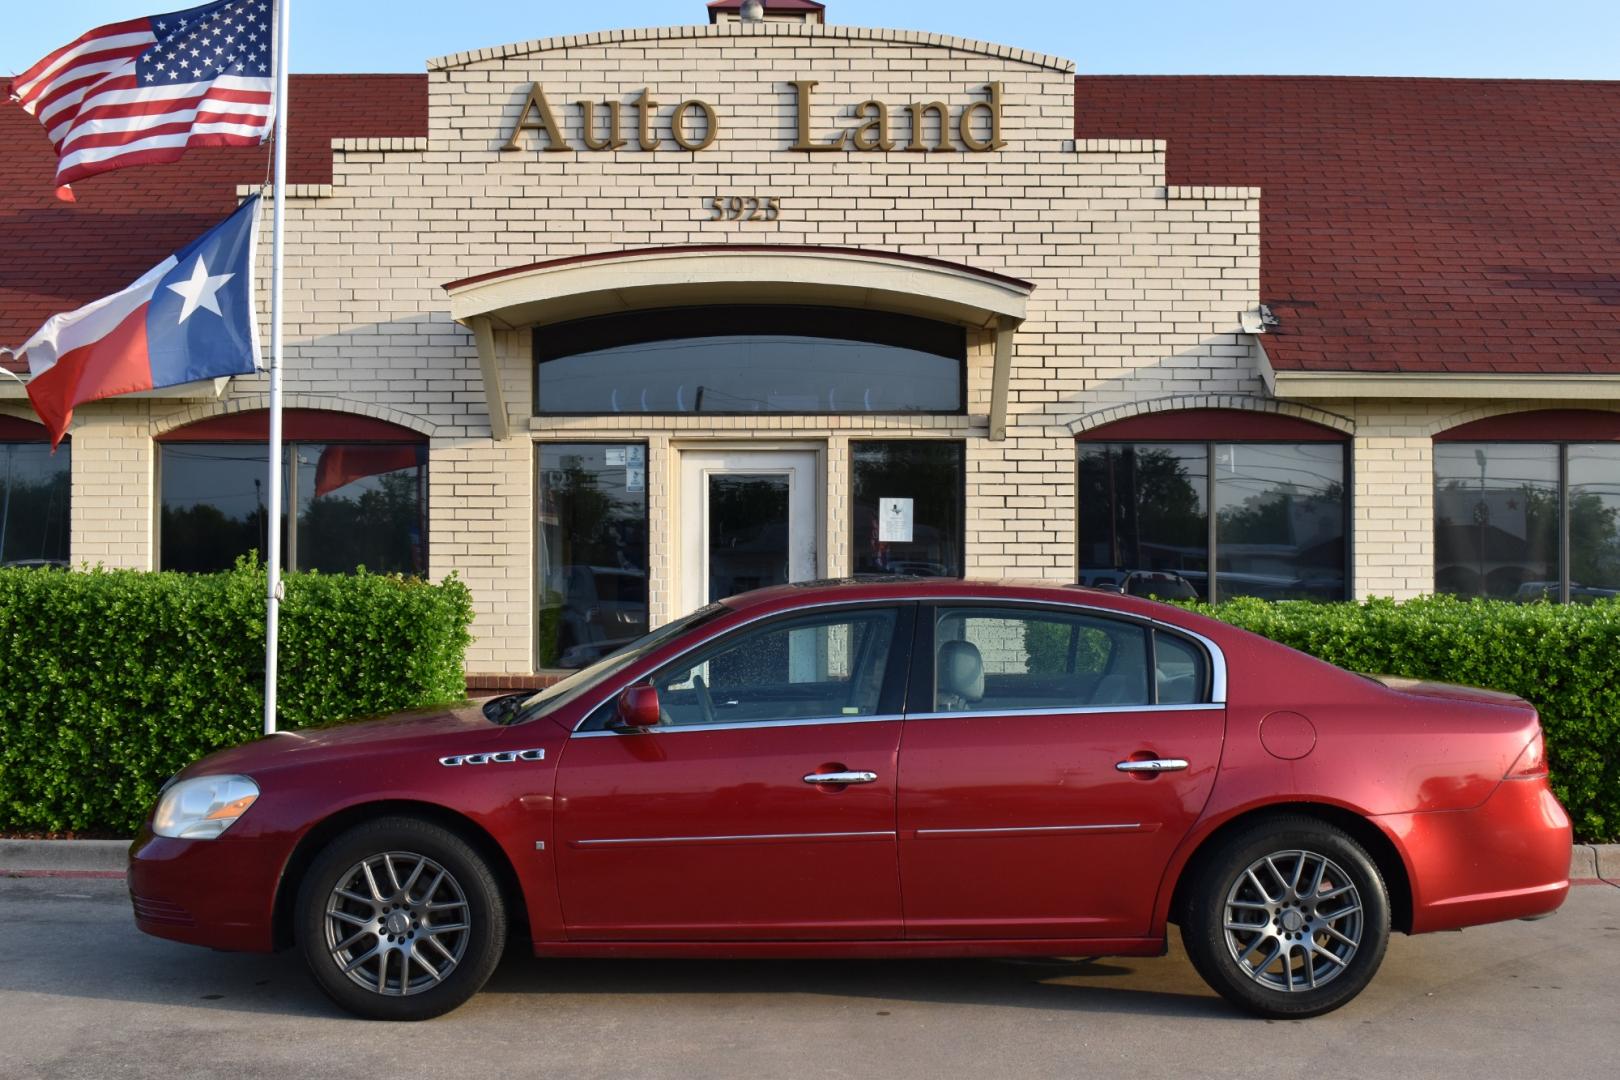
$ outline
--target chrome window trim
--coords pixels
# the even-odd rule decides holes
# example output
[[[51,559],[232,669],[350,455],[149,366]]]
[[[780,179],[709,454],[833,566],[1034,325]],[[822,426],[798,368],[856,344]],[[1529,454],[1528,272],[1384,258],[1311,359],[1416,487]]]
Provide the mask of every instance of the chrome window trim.
[[[1132,705],[1003,709],[990,708],[975,710],[942,711],[919,713],[906,713],[905,720],[928,720],[953,718],[1039,716],[1107,714],[1120,713],[1150,713],[1192,711],[1212,711],[1225,709],[1223,703],[1207,702],[1187,705]]]
[[[1140,831],[1145,827],[1141,823],[1106,823],[1102,824],[1029,826],[979,828],[920,828],[915,831],[917,837],[938,836],[943,837],[994,834],[1009,834],[1071,832]]]
[[[870,716],[845,716],[706,723],[685,725],[662,725],[655,727],[632,729],[573,732],[572,737],[581,738],[616,737],[630,737],[643,734],[671,734],[683,732],[731,730],[873,723],[902,720],[902,716],[898,714],[881,714]]]
[[[893,830],[873,831],[823,832],[768,834],[752,834],[624,838],[586,839],[571,841],[576,846],[590,846],[696,843],[803,839],[872,838],[894,838],[898,834]]]
[[[1204,647],[1211,659],[1210,703],[1224,706],[1227,702],[1227,667],[1224,653],[1218,644],[1203,635],[1156,618],[1152,618],[1148,620],[1153,627],[1192,639]]]
[[[730,627],[724,635],[772,618],[831,608],[885,605],[960,603],[1002,604],[1075,610],[1133,622],[1184,636],[1196,641],[1207,650],[1211,662],[1210,701],[1173,707],[1183,709],[1225,705],[1227,698],[1227,671],[1224,653],[1214,641],[1199,633],[1156,618],[1068,600],[1039,599],[960,595],[863,598],[825,601],[759,614]],[[570,734],[577,735],[621,734],[617,732],[580,732],[579,728],[600,708],[617,695],[617,690],[599,698],[583,712]],[[677,652],[661,663],[659,668],[676,661],[722,636],[717,635]],[[744,722],[780,726],[794,721]],[[976,715],[975,714],[907,714],[914,718],[930,715]],[[689,725],[679,730],[693,730],[709,725]],[[1157,706],[1137,706],[1125,708],[1161,708]],[[720,727],[736,727],[740,725],[726,724]],[[677,730],[673,728],[644,730]]]

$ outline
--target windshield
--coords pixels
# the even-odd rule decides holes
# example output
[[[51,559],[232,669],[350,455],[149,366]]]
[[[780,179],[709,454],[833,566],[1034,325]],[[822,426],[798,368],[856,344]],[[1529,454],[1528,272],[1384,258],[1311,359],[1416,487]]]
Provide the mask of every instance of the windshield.
[[[727,611],[724,605],[715,602],[661,627],[533,695],[523,702],[516,722],[523,722],[568,703],[603,680],[627,667],[674,637],[714,619]]]

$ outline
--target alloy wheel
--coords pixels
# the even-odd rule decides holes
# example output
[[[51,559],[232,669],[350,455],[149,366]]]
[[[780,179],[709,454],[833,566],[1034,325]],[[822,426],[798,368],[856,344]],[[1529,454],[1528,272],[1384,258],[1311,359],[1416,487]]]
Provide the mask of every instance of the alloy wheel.
[[[1350,876],[1327,856],[1304,849],[1270,853],[1253,862],[1236,879],[1225,899],[1223,925],[1228,951],[1242,972],[1261,987],[1284,992],[1309,991],[1330,983],[1346,969],[1361,945],[1364,921],[1362,899]]]
[[[442,984],[463,959],[471,937],[471,910],[461,885],[445,867],[431,858],[413,852],[391,851],[365,857],[342,874],[327,898],[323,918],[327,951],[341,973],[358,986],[383,996],[410,996]]]

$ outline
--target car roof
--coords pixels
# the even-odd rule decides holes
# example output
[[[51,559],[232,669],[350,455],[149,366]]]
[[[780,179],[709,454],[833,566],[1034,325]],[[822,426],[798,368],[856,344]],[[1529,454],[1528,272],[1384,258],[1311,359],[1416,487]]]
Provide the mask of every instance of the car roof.
[[[883,599],[904,600],[953,599],[1029,601],[1083,605],[1154,618],[1176,616],[1175,621],[1185,622],[1198,616],[1162,603],[1124,595],[1112,591],[1055,581],[1022,579],[985,580],[895,575],[814,580],[774,586],[739,594],[721,602],[736,611],[764,608],[785,609],[840,602]]]

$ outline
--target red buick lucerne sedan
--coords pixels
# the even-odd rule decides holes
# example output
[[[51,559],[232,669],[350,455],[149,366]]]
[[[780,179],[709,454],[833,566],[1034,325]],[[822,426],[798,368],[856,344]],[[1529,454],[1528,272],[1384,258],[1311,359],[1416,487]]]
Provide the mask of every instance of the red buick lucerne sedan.
[[[537,957],[898,957],[1163,954],[1171,921],[1203,979],[1238,1006],[1271,1018],[1316,1016],[1354,998],[1378,969],[1391,929],[1419,933],[1549,914],[1567,897],[1570,820],[1549,789],[1539,717],[1525,701],[1496,692],[1351,674],[1238,629],[1153,601],[1073,587],[932,580],[881,580],[774,587],[705,607],[535,694],[323,730],[280,734],[205,757],[170,781],[131,852],[129,882],[138,927],[160,937],[236,951],[298,947],[323,991],[364,1017],[417,1020],[450,1011],[482,987],[511,936],[530,942]]]

